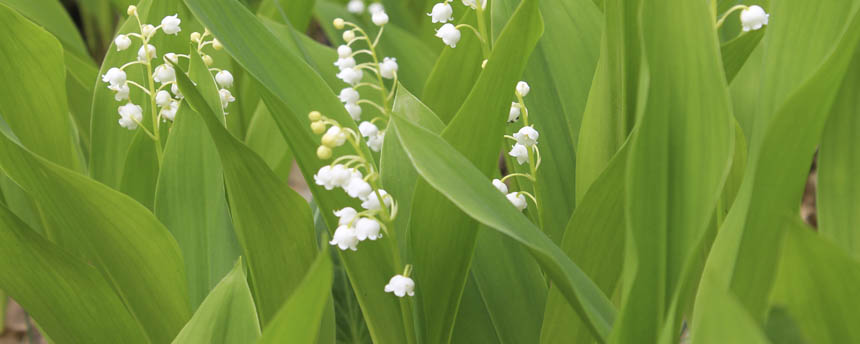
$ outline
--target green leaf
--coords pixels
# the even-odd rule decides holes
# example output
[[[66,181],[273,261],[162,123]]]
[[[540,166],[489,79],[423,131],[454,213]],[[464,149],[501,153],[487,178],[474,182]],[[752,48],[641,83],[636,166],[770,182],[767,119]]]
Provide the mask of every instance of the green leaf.
[[[125,162],[119,187],[119,191],[130,196],[150,210],[154,209],[153,208],[156,187],[159,171],[158,153],[156,151],[155,143],[146,133],[141,130],[137,130],[125,156]]]
[[[787,229],[783,246],[772,299],[773,306],[784,308],[796,322],[809,343],[857,342],[860,338],[860,330],[855,326],[850,325],[845,319],[856,319],[860,303],[855,287],[860,281],[860,264],[854,257],[827,240],[820,237],[792,216],[790,221],[785,221]]]
[[[487,309],[487,305],[483,299],[475,283],[473,275],[469,273],[463,292],[459,307],[456,321],[450,342],[454,344],[469,344],[474,343],[497,344],[502,343],[496,328],[491,319]]]
[[[5,5],[0,4],[0,28],[4,33],[0,39],[0,73],[4,79],[0,86],[0,113],[24,146],[46,159],[73,170],[82,171],[78,156],[66,99],[65,76],[62,47],[53,36]]]
[[[261,333],[254,303],[243,268],[242,260],[239,259],[231,271],[216,285],[205,299],[189,321],[173,341],[173,343],[208,343],[212,344],[247,343],[253,343],[260,337]]]
[[[39,324],[44,333],[54,338],[60,338],[69,343],[148,343],[147,334],[129,311],[106,279],[93,267],[37,234],[4,206],[0,206],[0,281],[0,287],[27,310]],[[5,314],[6,293],[0,293],[1,306],[0,321]]]
[[[416,268],[414,272],[415,280],[434,287],[422,289],[415,295],[418,318],[428,343],[445,342],[449,340],[457,312],[457,306],[466,280],[477,233],[477,223],[461,211],[442,194],[425,181],[420,181],[414,193],[408,238],[411,258]],[[470,164],[474,164],[484,176],[489,176],[497,165],[500,146],[504,132],[504,124],[509,112],[511,92],[525,67],[529,53],[536,44],[543,30],[537,1],[525,1],[512,17],[496,44],[488,61],[472,91],[441,135],[456,151],[470,158]],[[402,127],[397,125],[397,137],[409,137],[408,133],[399,131]]]
[[[186,0],[186,4],[223,44],[225,48],[262,86],[262,96],[293,153],[324,219],[332,232],[337,225],[337,219],[333,214],[334,210],[358,205],[344,193],[327,191],[315,184],[313,176],[321,166],[329,164],[318,159],[315,153],[319,143],[319,136],[312,133],[307,115],[310,111],[317,110],[345,126],[357,131],[354,122],[324,80],[304,61],[289,50],[258,21],[251,13],[235,0],[210,1],[206,0]],[[403,326],[391,326],[404,323],[400,303],[397,299],[379,291],[381,284],[402,269],[394,252],[396,244],[388,239],[374,245],[370,245],[357,252],[339,253],[362,308],[369,330],[375,342],[407,343],[407,333]],[[278,59],[265,59],[264,56],[278,56]],[[371,156],[369,149],[363,148],[366,156]]]
[[[333,269],[331,259],[327,251],[322,250],[309,268],[307,273],[286,302],[268,326],[263,330],[263,335],[257,343],[313,343],[317,337],[324,311],[330,297],[333,278]]]
[[[288,178],[292,167],[293,160],[293,156],[277,125],[267,107],[264,104],[260,103],[250,123],[245,140],[245,144],[261,157],[280,179],[284,180]]]
[[[312,216],[305,200],[275,175],[261,158],[229,133],[205,99],[183,73],[177,73],[177,81],[184,98],[205,123],[220,156],[233,222],[237,237],[248,263],[252,288],[261,324],[267,324],[290,294],[298,287],[298,276],[304,275],[316,251]]]
[[[440,191],[461,210],[466,212],[480,222],[515,240],[526,247],[580,315],[588,320],[590,326],[596,337],[605,339],[608,335],[615,311],[607,298],[591,280],[544,234],[524,216],[518,212],[491,184],[488,178],[458,151],[448,144],[440,137],[395,115],[392,122],[396,125],[397,136],[421,176],[436,189]],[[424,279],[416,278],[417,283],[431,283]],[[433,288],[440,287],[436,284],[431,284]],[[427,292],[426,288],[419,292]]]
[[[855,149],[859,144],[857,133],[860,129],[860,101],[856,96],[860,86],[860,56],[856,56],[846,72],[846,76],[837,95],[822,135],[818,161],[817,216],[819,233],[855,257],[860,257],[860,203],[860,169],[860,150]]]
[[[670,306],[676,293],[686,293],[687,280],[684,267],[689,260],[703,259],[697,247],[705,234],[730,169],[734,150],[734,127],[725,79],[717,49],[718,38],[706,2],[679,1],[642,2],[642,41],[645,51],[642,68],[648,72],[640,78],[640,88],[638,128],[632,138],[627,173],[626,206],[627,230],[622,310],[611,340],[622,343],[634,341],[657,342],[660,330],[666,320],[673,321],[677,310]],[[664,19],[670,17],[679,19],[671,22]],[[697,80],[693,86],[688,80]]]
[[[37,1],[23,0],[0,0],[1,3],[17,11],[24,16],[41,26],[57,38],[67,50],[80,58],[88,58],[89,54],[82,38],[74,22],[60,1],[52,0]]]
[[[763,29],[745,33],[728,42],[722,44],[720,49],[727,82],[731,83],[751,55],[766,32],[766,28]]]
[[[696,324],[700,324],[692,331],[692,342],[709,344],[738,343],[763,344],[770,343],[753,317],[748,313],[738,299],[729,292],[719,288],[703,288],[697,298],[708,311],[696,313]],[[702,284],[716,284],[714,278],[706,275],[703,279]]]
[[[313,9],[315,4],[315,0],[263,0],[256,13],[283,23],[285,18],[291,26],[296,28],[303,33],[311,21]]]

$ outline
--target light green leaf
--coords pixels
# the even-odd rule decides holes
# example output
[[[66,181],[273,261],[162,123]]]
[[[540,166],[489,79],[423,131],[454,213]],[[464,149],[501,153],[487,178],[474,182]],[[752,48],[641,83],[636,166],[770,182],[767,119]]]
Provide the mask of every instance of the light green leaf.
[[[177,81],[184,98],[206,124],[220,156],[236,235],[248,262],[252,287],[261,323],[265,325],[273,318],[277,310],[298,285],[298,277],[306,272],[316,250],[311,213],[306,201],[275,175],[261,158],[231,135],[189,79],[182,73],[177,73]]]
[[[474,343],[495,344],[500,344],[502,343],[488,312],[487,305],[483,299],[475,283],[473,275],[469,273],[463,292],[459,307],[456,321],[451,338],[450,343],[455,344],[470,344]]]
[[[436,189],[440,191],[460,209],[482,223],[517,241],[526,247],[580,315],[588,320],[591,329],[598,338],[607,338],[616,311],[606,297],[594,283],[544,234],[524,216],[517,211],[491,184],[488,178],[468,160],[440,137],[412,124],[398,116],[392,116],[398,138],[421,176]],[[417,277],[417,283],[431,283]],[[419,292],[426,292],[425,288]]]
[[[245,144],[261,157],[280,179],[285,180],[289,177],[293,161],[293,156],[277,125],[267,107],[261,101],[250,123],[245,140]]]
[[[147,335],[114,291],[108,281],[93,267],[37,234],[13,214],[4,206],[0,206],[0,271],[0,287],[26,309],[40,325],[45,334],[69,343],[149,343]],[[0,321],[5,314],[6,293],[0,293],[0,311]]]
[[[758,45],[765,33],[767,29],[763,29],[745,33],[737,37],[732,40],[722,44],[720,49],[727,82],[731,83]]]
[[[703,307],[707,307],[708,312],[697,312],[695,322],[700,325],[691,330],[693,343],[719,344],[728,343],[739,343],[762,344],[770,343],[767,338],[755,320],[744,308],[738,299],[725,290],[718,288],[703,288],[698,297]],[[706,275],[703,279],[702,284],[711,284],[716,283],[713,278]]]
[[[311,22],[313,9],[315,4],[315,0],[263,0],[257,10],[258,14],[283,23],[286,18],[291,26],[296,28],[303,33]]]
[[[212,290],[185,326],[172,343],[198,343],[215,344],[248,343],[254,342],[260,337],[261,333],[254,303],[243,268],[242,260],[238,259],[233,268]]]
[[[44,0],[40,1],[24,0],[0,0],[0,2],[17,11],[24,16],[41,26],[57,38],[67,50],[80,58],[88,58],[89,54],[82,38],[74,22],[60,1],[56,0]]]
[[[10,140],[5,134],[0,139],[0,166],[6,174],[26,191],[39,205],[48,228],[49,237],[71,253],[88,261],[100,271],[146,331],[153,342],[166,342],[173,338],[190,316],[190,309],[182,259],[178,246],[164,226],[144,207],[130,198],[106,186],[33,155]]]
[[[76,171],[82,170],[78,156],[76,140],[73,136],[72,125],[68,112],[65,85],[65,72],[62,47],[53,36],[5,5],[0,4],[0,28],[4,33],[0,38],[0,75],[3,75],[3,81],[0,85],[0,113],[23,145],[35,153],[53,162]]]
[[[263,335],[257,343],[314,343],[318,335],[323,314],[331,294],[331,289],[333,278],[333,269],[331,259],[327,251],[323,250],[318,253],[316,258],[304,277],[270,323],[264,330]]]

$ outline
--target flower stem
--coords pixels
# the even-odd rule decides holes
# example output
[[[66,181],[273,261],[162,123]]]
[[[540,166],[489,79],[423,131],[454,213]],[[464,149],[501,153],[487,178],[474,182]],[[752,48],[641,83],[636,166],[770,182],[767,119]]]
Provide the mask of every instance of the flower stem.
[[[490,47],[484,15],[484,11],[482,5],[476,2],[476,9],[478,28],[480,34],[482,47],[482,51],[484,59],[489,59],[490,55]]]
[[[725,12],[721,18],[717,21],[715,25],[717,29],[719,29],[723,23],[732,12],[739,10],[743,10],[748,8],[748,6],[744,5],[735,5]]]

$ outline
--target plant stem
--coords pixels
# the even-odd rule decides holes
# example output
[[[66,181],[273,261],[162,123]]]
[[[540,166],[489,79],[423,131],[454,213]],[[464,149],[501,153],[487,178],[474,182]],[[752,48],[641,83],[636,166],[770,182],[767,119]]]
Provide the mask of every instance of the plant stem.
[[[484,11],[481,3],[476,3],[476,10],[478,27],[481,37],[481,41],[482,51],[484,59],[488,59],[490,55],[490,47],[484,15]]]

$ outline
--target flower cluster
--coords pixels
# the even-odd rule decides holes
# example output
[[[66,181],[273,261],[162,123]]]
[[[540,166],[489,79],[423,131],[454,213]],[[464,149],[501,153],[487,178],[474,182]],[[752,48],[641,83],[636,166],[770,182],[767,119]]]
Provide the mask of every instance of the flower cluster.
[[[177,15],[165,16],[158,26],[142,23],[136,7],[132,4],[127,11],[128,15],[135,17],[138,23],[138,31],[119,35],[113,40],[118,52],[131,48],[133,38],[141,40],[136,60],[126,63],[119,67],[110,68],[102,77],[102,81],[108,84],[108,88],[115,93],[115,100],[127,103],[118,107],[119,125],[129,130],[135,130],[140,127],[154,140],[159,141],[159,122],[174,121],[182,96],[176,82],[176,72],[173,66],[181,58],[189,58],[189,55],[170,53],[163,54],[161,63],[155,66],[158,57],[157,48],[150,41],[159,30],[168,35],[179,35],[181,20]],[[132,103],[130,96],[131,86],[139,89],[149,98],[153,121],[153,130],[149,131],[141,122],[143,118],[143,108],[139,105]],[[232,87],[233,78],[229,71],[216,70],[215,81],[223,88],[219,91],[224,108],[235,99],[226,88]],[[192,33],[191,40],[198,43],[198,51],[207,65],[212,65],[212,58],[201,51],[204,46],[211,45],[216,49],[221,49],[221,44],[215,39],[204,41],[205,37],[209,35],[208,29],[204,34]],[[142,65],[147,71],[147,80],[142,82],[129,81],[126,69],[136,65]]]
[[[461,37],[460,29],[465,27],[470,29],[478,35],[479,39],[483,40],[482,36],[477,29],[467,24],[456,25],[447,22],[454,20],[453,13],[453,8],[450,3],[454,0],[447,0],[436,4],[432,8],[431,13],[426,14],[431,17],[432,23],[440,23],[444,24],[440,28],[436,30],[436,37],[440,38],[444,43],[452,48],[455,48]],[[462,0],[463,5],[479,12],[479,16],[481,16],[481,12],[486,9],[486,0]],[[480,7],[478,3],[480,1]]]
[[[537,177],[537,169],[539,168],[541,160],[537,142],[539,135],[538,131],[532,126],[528,124],[528,110],[524,103],[523,99],[530,91],[530,87],[526,82],[520,81],[516,87],[515,93],[518,101],[512,103],[507,122],[512,123],[518,121],[522,115],[524,126],[511,136],[504,136],[516,142],[512,147],[508,155],[516,159],[519,166],[528,162],[530,170],[530,174],[516,173],[511,173],[501,179],[493,179],[492,184],[501,192],[506,195],[506,197],[518,210],[524,210],[527,206],[526,196],[532,199],[535,204],[538,204],[535,196],[525,191],[509,192],[507,185],[503,182],[509,178],[514,177],[523,177],[535,182]]]

